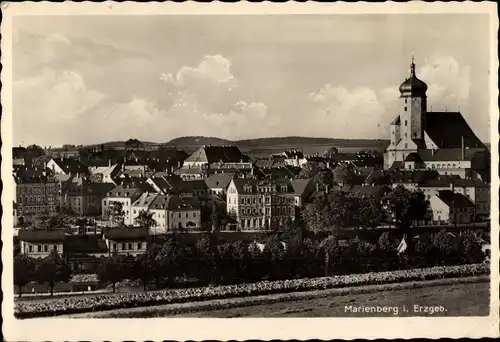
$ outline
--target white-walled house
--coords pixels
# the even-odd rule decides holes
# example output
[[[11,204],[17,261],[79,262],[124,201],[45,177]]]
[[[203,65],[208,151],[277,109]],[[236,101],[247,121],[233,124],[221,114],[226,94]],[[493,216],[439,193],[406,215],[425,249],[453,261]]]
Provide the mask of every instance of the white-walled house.
[[[63,253],[64,249],[65,234],[63,230],[55,230],[51,231],[41,230],[20,230],[18,235],[20,242],[20,249],[21,253],[27,255],[28,257],[40,259],[48,256],[52,250],[56,250],[60,255]]]
[[[147,246],[149,234],[148,230],[144,227],[113,227],[104,231],[104,239],[110,255],[117,254],[122,254],[136,256],[145,253],[147,250]]]
[[[432,221],[436,224],[453,224],[470,223],[474,221],[475,215],[475,204],[462,194],[453,192],[449,190],[438,191],[440,192],[429,199],[432,216]]]

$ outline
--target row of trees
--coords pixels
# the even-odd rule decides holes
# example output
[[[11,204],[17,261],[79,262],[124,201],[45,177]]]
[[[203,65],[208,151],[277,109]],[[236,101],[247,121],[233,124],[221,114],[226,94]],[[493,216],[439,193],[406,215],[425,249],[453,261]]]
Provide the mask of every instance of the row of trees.
[[[432,234],[421,234],[416,238],[404,242],[406,249],[397,251],[402,240],[395,235],[387,232],[380,235],[376,242],[358,239],[342,240],[333,234],[321,240],[310,237],[298,226],[286,236],[275,234],[262,244],[254,243],[218,241],[216,236],[208,233],[194,244],[189,243],[186,234],[174,234],[163,244],[151,244],[146,253],[134,257],[126,255],[115,255],[101,260],[96,272],[100,281],[111,284],[114,292],[116,283],[125,279],[139,280],[146,291],[149,284],[155,283],[155,288],[178,286],[179,279],[195,279],[199,285],[216,284],[227,284],[259,281],[265,279],[286,279],[335,275],[442,265],[460,264],[480,262],[485,258],[475,232],[466,231],[458,237],[444,231]],[[71,274],[69,267],[54,250],[48,257],[40,261],[35,261],[21,254],[15,257],[14,268],[14,281],[21,294],[23,286],[33,281],[49,285],[51,295],[57,282],[67,282]]]
[[[311,231],[316,232],[326,230],[337,230],[341,228],[349,228],[353,227],[362,228],[373,228],[384,222],[393,222],[395,226],[403,231],[407,231],[413,224],[425,219],[428,209],[428,202],[422,192],[415,191],[413,192],[401,187],[394,189],[382,197],[376,196],[366,196],[360,193],[346,192],[337,190],[330,193],[326,197],[317,199],[312,203],[306,206],[302,212],[302,219]]]

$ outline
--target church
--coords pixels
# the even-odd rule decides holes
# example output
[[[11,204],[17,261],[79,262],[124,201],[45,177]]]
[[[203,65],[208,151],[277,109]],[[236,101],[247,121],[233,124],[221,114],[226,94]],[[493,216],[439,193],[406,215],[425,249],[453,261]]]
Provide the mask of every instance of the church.
[[[390,124],[390,143],[384,154],[384,169],[417,170],[436,170],[439,174],[448,175],[455,175],[461,178],[487,180],[489,173],[490,156],[487,148],[474,133],[460,112],[427,112],[427,98],[426,93],[428,88],[425,82],[417,78],[413,58],[410,67],[410,74],[399,87],[400,94],[398,106],[398,114]]]

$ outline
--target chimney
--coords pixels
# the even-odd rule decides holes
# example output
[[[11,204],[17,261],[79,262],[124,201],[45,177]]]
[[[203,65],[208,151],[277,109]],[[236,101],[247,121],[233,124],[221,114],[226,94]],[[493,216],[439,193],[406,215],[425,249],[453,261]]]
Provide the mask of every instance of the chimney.
[[[108,162],[108,167],[111,167],[111,159],[109,159]]]
[[[432,151],[432,155],[436,154],[435,153],[435,151],[434,147],[430,150]]]
[[[454,190],[454,183],[452,182],[450,182],[450,190],[453,194]]]

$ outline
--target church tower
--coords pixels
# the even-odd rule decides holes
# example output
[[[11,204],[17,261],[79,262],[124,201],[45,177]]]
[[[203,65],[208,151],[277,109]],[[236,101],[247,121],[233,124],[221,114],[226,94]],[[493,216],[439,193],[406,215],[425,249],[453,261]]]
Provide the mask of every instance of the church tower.
[[[400,96],[399,104],[400,124],[400,136],[402,140],[412,140],[418,145],[424,138],[425,121],[427,106],[427,95],[426,97],[427,86],[424,82],[418,79],[415,72],[415,67],[414,60],[412,57],[412,62],[410,66],[410,76],[399,86]]]

